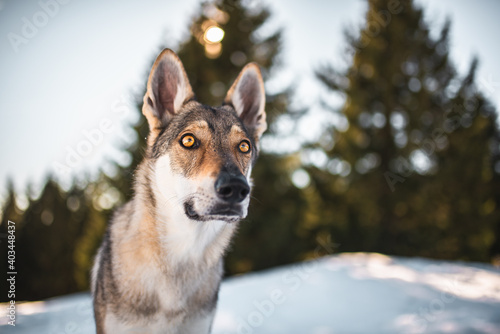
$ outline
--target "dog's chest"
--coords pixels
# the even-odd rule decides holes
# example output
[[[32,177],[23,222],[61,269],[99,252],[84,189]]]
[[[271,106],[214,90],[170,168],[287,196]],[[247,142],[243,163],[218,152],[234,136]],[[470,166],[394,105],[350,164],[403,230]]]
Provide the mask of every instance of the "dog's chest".
[[[119,333],[133,332],[142,333],[206,333],[214,313],[217,299],[218,290],[222,274],[222,258],[213,265],[207,266],[205,262],[186,260],[174,263],[168,262],[148,261],[145,256],[150,253],[134,252],[134,265],[123,261],[125,256],[119,257],[122,261],[115,272],[117,280],[125,283],[119,287],[119,294],[114,303],[114,307],[110,308],[105,320],[107,328],[112,328]],[[184,327],[193,325],[194,327],[188,329]],[[170,331],[165,332],[165,328],[169,327]],[[130,261],[130,251],[127,257]],[[128,319],[124,323],[123,319]]]
[[[164,313],[173,315],[180,313],[184,310],[190,310],[190,312],[203,309],[210,309],[214,307],[216,302],[218,290],[222,274],[222,259],[216,266],[209,268],[202,267],[191,264],[180,265],[163,274],[159,273],[155,280],[151,282],[150,290],[156,293],[159,303],[160,313]]]

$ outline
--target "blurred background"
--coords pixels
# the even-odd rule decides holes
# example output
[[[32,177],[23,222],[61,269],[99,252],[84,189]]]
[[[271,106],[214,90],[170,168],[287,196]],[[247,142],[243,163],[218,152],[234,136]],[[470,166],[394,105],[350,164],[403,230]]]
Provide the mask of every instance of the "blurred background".
[[[7,220],[16,221],[16,234],[17,300],[37,300],[89,289],[89,270],[112,210],[130,199],[133,172],[143,153],[148,126],[140,111],[147,76],[157,53],[167,46],[178,52],[200,102],[219,106],[232,81],[247,62],[254,61],[261,65],[266,82],[269,129],[262,142],[262,154],[253,174],[255,184],[249,217],[243,223],[226,259],[226,275],[231,276],[340,252],[378,252],[390,255],[500,263],[500,136],[496,111],[500,105],[499,20],[500,2],[493,0],[472,1],[388,0],[330,1],[185,0],[181,1],[70,1],[66,0],[4,1],[0,1],[0,68],[2,159],[0,166],[1,202],[0,247],[7,258]],[[4,259],[0,263],[2,292],[8,263]],[[0,301],[8,301],[7,294],[1,294]]]

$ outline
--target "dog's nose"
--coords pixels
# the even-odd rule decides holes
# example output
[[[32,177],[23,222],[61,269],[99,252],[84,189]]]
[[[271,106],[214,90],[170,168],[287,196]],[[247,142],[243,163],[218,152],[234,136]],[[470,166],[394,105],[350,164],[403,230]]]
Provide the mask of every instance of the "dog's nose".
[[[215,183],[215,190],[219,198],[227,202],[232,203],[238,203],[244,200],[248,196],[250,189],[245,177],[241,174],[236,176],[230,174],[226,172],[221,172],[218,178]]]

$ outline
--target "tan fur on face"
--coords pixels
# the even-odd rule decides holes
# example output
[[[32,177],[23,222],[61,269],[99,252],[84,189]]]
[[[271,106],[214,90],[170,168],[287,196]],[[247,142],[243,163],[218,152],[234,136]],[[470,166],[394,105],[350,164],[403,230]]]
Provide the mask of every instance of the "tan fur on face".
[[[238,167],[239,167],[240,172],[246,176],[251,164],[251,154],[252,148],[250,143],[250,151],[246,153],[241,152],[239,149],[239,144],[244,140],[251,142],[246,136],[245,132],[237,125],[233,125],[230,132],[229,137],[229,142],[233,149],[235,160]]]
[[[209,177],[215,179],[221,170],[224,161],[230,159],[235,162],[240,172],[245,175],[250,167],[251,161],[251,152],[243,153],[239,151],[239,144],[244,140],[250,141],[246,136],[245,132],[237,125],[232,126],[227,138],[214,138],[214,134],[210,131],[207,122],[203,121],[199,121],[191,125],[181,132],[172,145],[169,153],[172,158],[172,169],[183,174],[190,179],[197,180]],[[187,134],[192,134],[200,142],[199,147],[191,149],[184,148],[180,143],[181,138]]]

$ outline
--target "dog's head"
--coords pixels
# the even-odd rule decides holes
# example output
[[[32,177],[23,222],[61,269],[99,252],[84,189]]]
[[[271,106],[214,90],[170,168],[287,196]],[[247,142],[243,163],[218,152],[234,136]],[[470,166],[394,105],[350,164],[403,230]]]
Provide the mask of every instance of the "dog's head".
[[[194,95],[181,61],[173,51],[166,49],[157,58],[150,73],[143,105],[143,113],[147,118],[150,129],[147,153],[152,165],[158,204],[179,208],[188,219],[200,221],[236,221],[246,216],[249,202],[251,168],[257,157],[259,140],[266,127],[264,87],[259,67],[253,63],[247,65],[241,72],[228,92],[222,106],[218,107],[205,106],[194,100]]]

